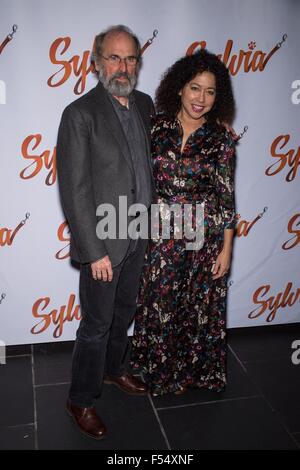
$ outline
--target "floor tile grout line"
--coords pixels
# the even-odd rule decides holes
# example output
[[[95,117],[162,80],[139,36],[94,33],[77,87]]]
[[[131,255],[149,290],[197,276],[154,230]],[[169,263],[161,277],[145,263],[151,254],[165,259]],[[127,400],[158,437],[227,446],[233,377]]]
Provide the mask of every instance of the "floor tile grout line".
[[[280,416],[280,412],[277,411],[269,401],[261,388],[257,383],[257,382],[250,377],[248,372],[246,368],[242,362],[234,351],[230,345],[229,344],[229,348],[237,360],[238,361],[252,383],[254,384],[257,389],[259,393],[260,398],[262,398],[266,404],[275,415],[275,419],[279,422],[292,441],[296,444],[297,448],[300,448],[300,445],[292,434],[288,429],[285,423],[281,418]],[[248,363],[250,362],[249,360]]]
[[[299,436],[300,438],[300,432],[291,432],[291,435],[298,448],[300,449],[300,441],[297,440],[299,439],[295,436]]]
[[[32,379],[33,392],[34,408],[34,420],[35,440],[35,450],[38,450],[38,438],[37,419],[37,407],[36,398],[35,379],[34,360],[33,345],[31,345],[31,359]]]
[[[230,345],[228,345],[228,349],[229,348],[231,352],[239,363],[245,373],[247,374],[247,370],[242,361],[237,355],[235,351],[234,351]]]
[[[53,383],[39,384],[35,385],[35,388],[49,387],[54,386],[68,385],[72,382],[69,381],[67,382],[61,382]]]
[[[285,430],[290,437],[292,441],[296,444],[297,448],[300,449],[300,444],[294,436],[292,432],[287,428],[286,424],[282,423]],[[282,421],[280,420],[279,420],[280,422]]]
[[[6,426],[0,425],[0,430],[3,429],[12,429],[24,427],[29,427],[29,426],[33,427],[35,423],[33,421],[32,423],[20,424],[16,425],[12,425]]]
[[[241,360],[239,358],[230,345],[229,347],[232,353],[235,357],[243,369],[251,383],[254,385],[258,392],[260,397],[265,401],[270,408],[271,408],[272,412],[276,411],[272,406],[265,396],[262,389],[261,388],[254,379],[250,376],[248,371]]]
[[[161,432],[165,440],[166,445],[168,450],[171,450],[171,448],[167,435],[159,417],[157,409],[155,407],[151,396],[149,392],[148,394],[148,398],[152,407],[153,411],[159,425],[160,429]]]
[[[258,398],[262,398],[258,395],[251,395],[253,396],[244,397],[240,397],[224,399],[210,401],[202,402],[197,402],[186,404],[179,405],[175,405],[164,407],[157,407],[156,410],[159,411],[164,411],[172,409],[177,409],[203,405],[216,404],[227,402],[238,401],[251,399]]]
[[[229,344],[228,347],[240,365],[247,376],[249,380],[257,390],[258,394],[259,393],[258,397],[259,396],[266,402],[273,412],[276,410],[272,407],[271,403],[268,402],[262,390],[258,385],[255,380],[253,380],[243,362],[238,356],[237,354]]]
[[[31,357],[31,352],[30,354],[16,355],[7,355],[6,358],[7,360],[11,358],[27,357]]]
[[[254,382],[256,387],[260,393],[261,398],[263,399],[266,404],[270,409],[274,415],[274,417],[278,423],[279,423],[288,435],[293,442],[297,445],[297,448],[300,448],[299,444],[298,443],[292,435],[292,434],[288,429],[286,424],[282,418],[280,412],[275,408],[273,406],[269,400],[268,400],[260,386],[255,382]]]

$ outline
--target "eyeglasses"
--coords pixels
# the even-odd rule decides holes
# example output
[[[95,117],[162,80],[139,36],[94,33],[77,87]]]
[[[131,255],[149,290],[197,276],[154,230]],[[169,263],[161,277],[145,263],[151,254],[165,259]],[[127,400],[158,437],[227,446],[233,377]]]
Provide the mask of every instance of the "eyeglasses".
[[[108,57],[101,55],[103,58],[109,62],[109,64],[117,66],[119,66],[122,60],[123,61],[125,62],[127,66],[134,66],[136,65],[138,61],[138,57],[134,56],[130,56],[123,58],[122,58],[117,55],[111,55]]]

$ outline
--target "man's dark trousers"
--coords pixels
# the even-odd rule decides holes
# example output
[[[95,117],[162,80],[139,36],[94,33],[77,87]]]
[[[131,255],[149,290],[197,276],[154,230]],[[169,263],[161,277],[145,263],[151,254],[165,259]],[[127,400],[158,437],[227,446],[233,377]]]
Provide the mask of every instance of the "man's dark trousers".
[[[128,252],[122,262],[117,266],[113,268],[113,279],[110,283],[93,279],[90,264],[81,264],[80,279],[80,297],[82,313],[82,319],[78,330],[73,354],[72,379],[69,396],[72,403],[81,407],[93,407],[101,392],[104,373],[114,376],[119,376],[125,374],[128,361],[129,349],[127,331],[134,317],[141,270],[143,265],[145,252],[148,240],[139,239],[130,241]]]

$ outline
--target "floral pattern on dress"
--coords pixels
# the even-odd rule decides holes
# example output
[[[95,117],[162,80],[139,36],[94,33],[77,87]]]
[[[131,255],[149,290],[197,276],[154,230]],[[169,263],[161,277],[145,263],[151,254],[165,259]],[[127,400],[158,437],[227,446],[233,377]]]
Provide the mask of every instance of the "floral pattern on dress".
[[[212,279],[212,267],[223,246],[224,228],[235,228],[234,176],[235,162],[235,145],[228,133],[220,126],[206,123],[190,135],[181,153],[183,131],[179,121],[160,115],[155,118],[152,127],[152,148],[153,170],[161,219],[172,217],[164,206],[174,203],[183,208],[183,204],[192,204],[193,220],[194,224],[196,203],[204,206],[204,243],[201,249],[193,250],[186,250],[187,238],[178,239],[174,238],[174,230],[171,224],[170,239],[155,236],[149,242],[142,274],[132,344],[132,368],[143,370],[145,379],[152,393],[159,395],[177,391],[184,387],[206,388],[217,391],[223,390],[226,384],[226,317],[227,275],[215,280]]]

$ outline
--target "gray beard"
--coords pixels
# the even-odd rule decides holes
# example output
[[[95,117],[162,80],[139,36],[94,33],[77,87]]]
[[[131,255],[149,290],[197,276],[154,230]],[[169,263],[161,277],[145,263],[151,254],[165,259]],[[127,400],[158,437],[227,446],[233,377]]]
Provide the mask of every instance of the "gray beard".
[[[118,97],[128,97],[135,87],[137,82],[137,74],[133,75],[130,75],[126,72],[117,72],[108,78],[105,75],[104,68],[100,66],[99,72],[98,74],[99,80],[103,85],[104,88],[111,94]],[[116,80],[121,76],[125,76],[129,81],[126,83],[122,83]]]

